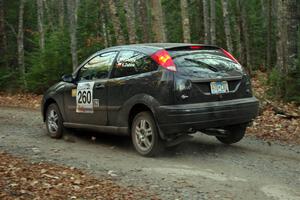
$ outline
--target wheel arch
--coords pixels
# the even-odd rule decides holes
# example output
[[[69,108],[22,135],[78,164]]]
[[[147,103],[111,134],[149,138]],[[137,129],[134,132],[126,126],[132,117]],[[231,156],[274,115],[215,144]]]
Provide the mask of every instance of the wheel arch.
[[[46,115],[47,109],[49,106],[50,105],[53,103],[57,104],[58,105],[56,101],[52,98],[50,98],[52,97],[48,98],[45,102],[43,106],[43,120],[45,123],[46,118]]]
[[[162,139],[165,139],[165,137],[162,131],[160,129],[157,120],[155,109],[151,106],[144,102],[138,102],[132,106],[129,111],[128,115],[127,124],[128,122],[129,133],[131,130],[131,126],[134,118],[138,113],[147,111],[151,113],[158,129],[159,134]]]
[[[153,113],[151,109],[146,105],[143,103],[138,103],[136,104],[130,109],[128,119],[128,127],[131,128],[131,125],[134,118],[138,113],[145,111],[151,112],[152,116],[153,114]]]

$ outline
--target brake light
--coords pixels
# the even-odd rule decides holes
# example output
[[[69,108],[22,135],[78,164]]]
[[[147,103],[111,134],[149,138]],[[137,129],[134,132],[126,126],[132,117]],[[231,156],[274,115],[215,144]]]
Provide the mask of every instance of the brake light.
[[[190,49],[193,50],[198,50],[204,48],[201,46],[190,46]]]
[[[160,50],[158,51],[152,55],[151,56],[152,59],[158,64],[164,68],[165,68],[171,71],[176,72],[176,67],[171,57],[167,51],[165,50]]]
[[[239,64],[239,62],[233,57],[234,56],[230,54],[230,53],[223,49],[221,49],[221,50],[225,56],[232,60],[233,61]]]

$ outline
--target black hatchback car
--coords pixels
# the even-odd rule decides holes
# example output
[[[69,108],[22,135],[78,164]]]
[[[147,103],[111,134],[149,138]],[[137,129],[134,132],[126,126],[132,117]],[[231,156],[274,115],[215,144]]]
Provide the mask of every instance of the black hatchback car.
[[[42,104],[42,115],[49,133],[52,138],[60,138],[65,128],[79,128],[90,129],[102,132],[127,135],[131,136],[133,144],[138,153],[145,156],[152,156],[158,153],[165,145],[169,146],[177,144],[189,135],[198,131],[214,136],[223,143],[229,144],[238,142],[243,138],[247,125],[256,117],[258,110],[258,101],[252,94],[249,76],[235,58],[229,53],[223,49],[213,46],[193,44],[157,43],[118,46],[105,49],[94,54],[85,61],[70,75],[64,75],[61,82],[54,85],[45,93]]]

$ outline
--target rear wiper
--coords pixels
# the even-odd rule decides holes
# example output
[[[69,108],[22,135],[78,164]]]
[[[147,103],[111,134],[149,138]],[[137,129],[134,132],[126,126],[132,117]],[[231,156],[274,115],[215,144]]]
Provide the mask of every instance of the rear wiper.
[[[217,68],[210,65],[204,62],[197,60],[186,58],[184,58],[184,60],[192,62],[198,64],[200,64],[200,67],[204,67],[209,69],[215,72],[218,72],[219,70]]]

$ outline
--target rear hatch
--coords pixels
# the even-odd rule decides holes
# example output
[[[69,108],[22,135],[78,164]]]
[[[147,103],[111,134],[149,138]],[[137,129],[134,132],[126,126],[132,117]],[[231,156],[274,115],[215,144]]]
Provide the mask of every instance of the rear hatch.
[[[197,103],[206,102],[221,101],[241,98],[252,97],[250,82],[248,77],[240,65],[231,54],[220,48],[208,46],[207,47],[201,46],[191,46],[193,47],[188,47],[176,49],[167,49],[175,64],[176,70],[174,80],[175,103],[179,104],[190,103]]]

